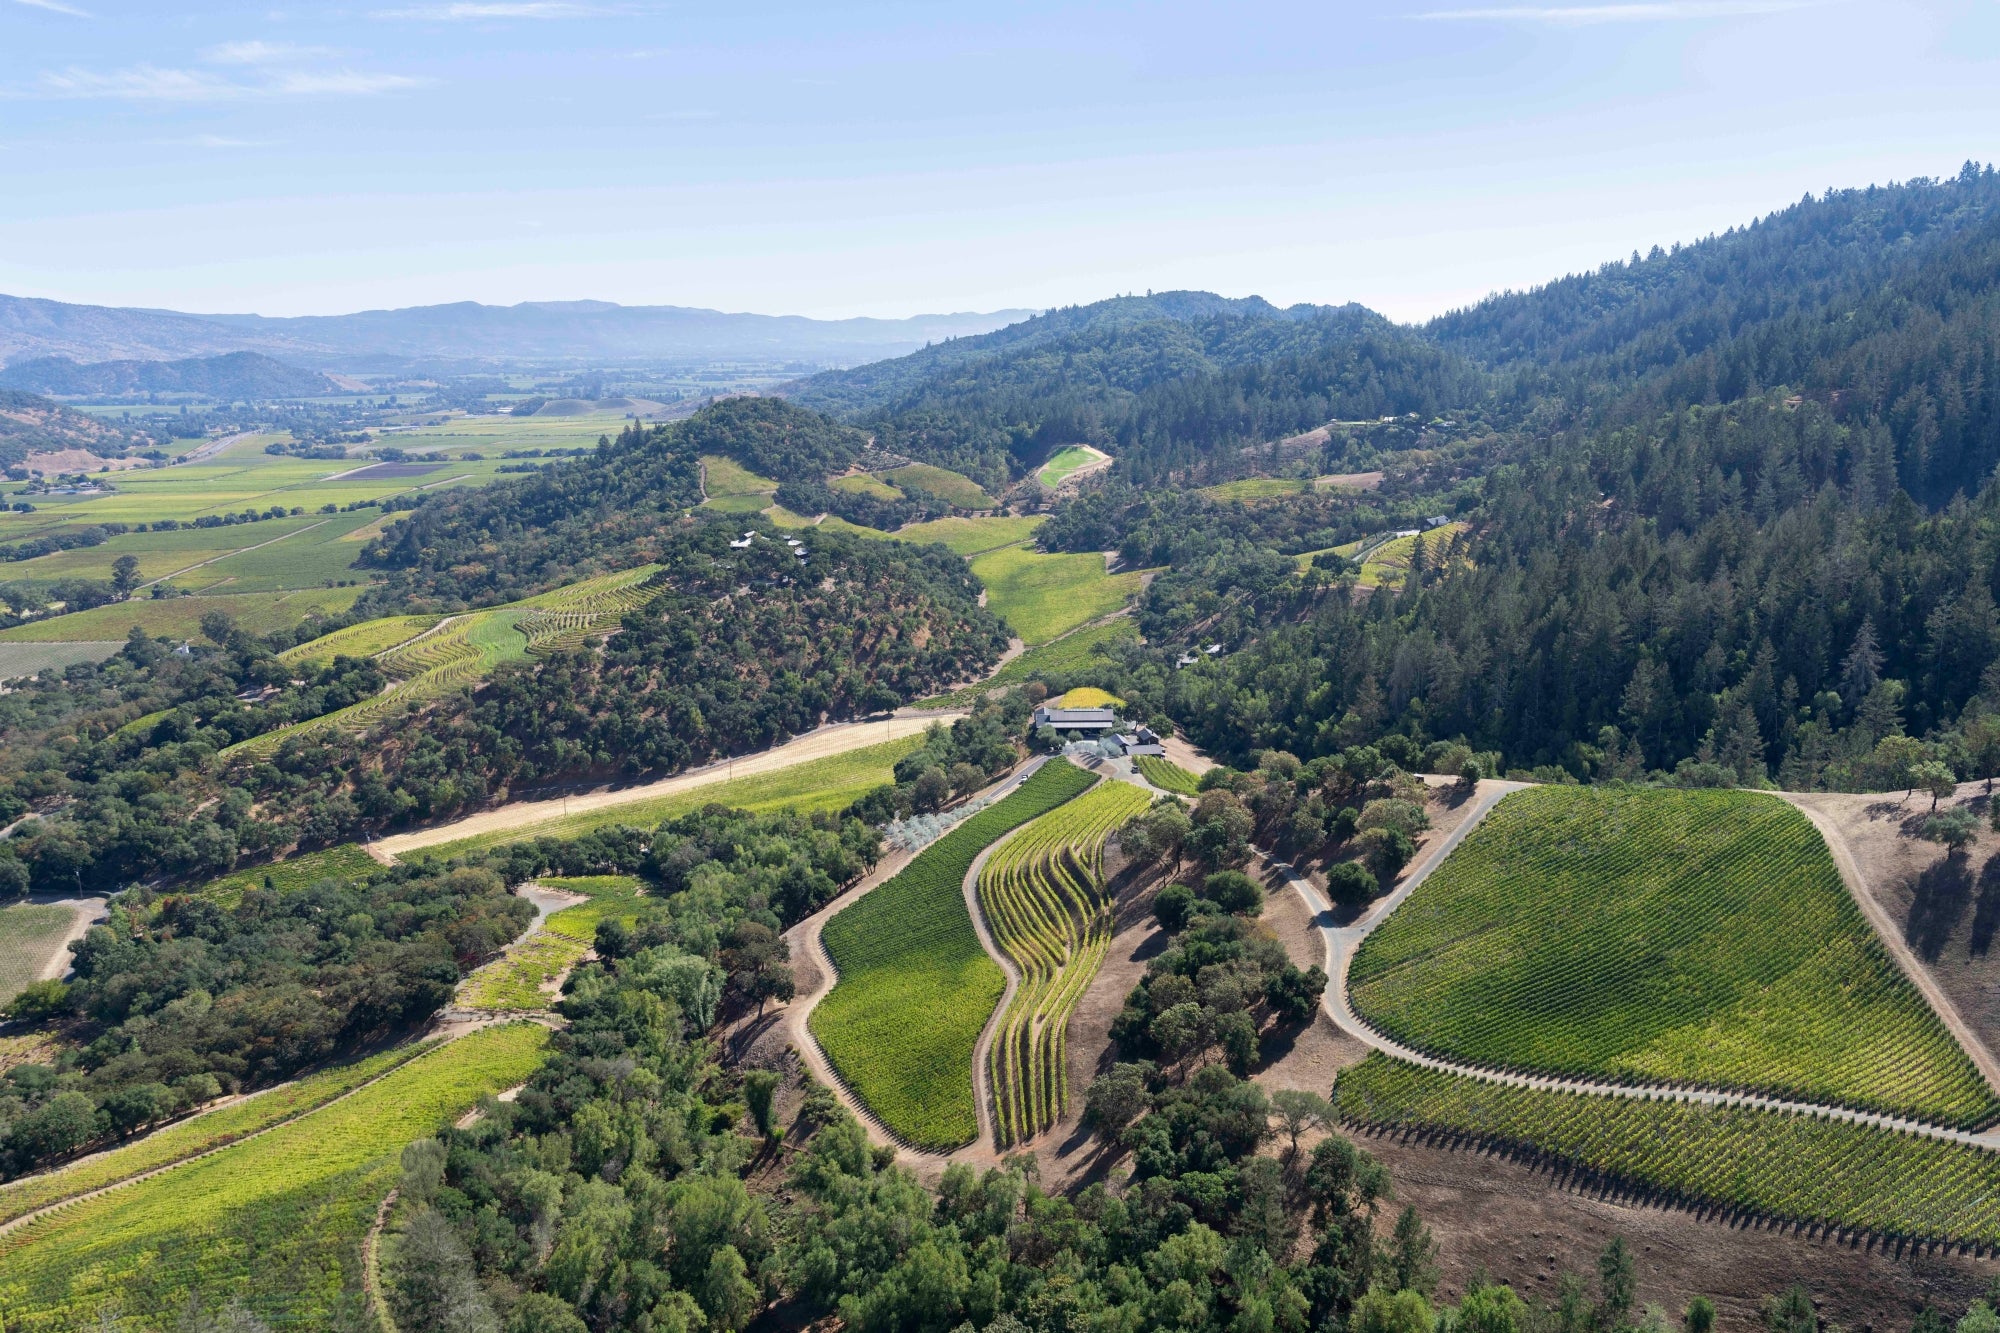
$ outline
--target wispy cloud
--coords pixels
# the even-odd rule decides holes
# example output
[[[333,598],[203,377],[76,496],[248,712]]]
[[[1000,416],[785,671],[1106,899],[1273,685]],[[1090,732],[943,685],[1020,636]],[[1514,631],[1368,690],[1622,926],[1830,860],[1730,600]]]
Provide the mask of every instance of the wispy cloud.
[[[1457,20],[1519,22],[1572,26],[1630,22],[1679,21],[1770,14],[1805,8],[1809,0],[1644,0],[1640,2],[1573,6],[1511,6],[1431,11],[1414,16],[1420,20],[1435,21]]]
[[[247,65],[264,65],[327,57],[336,54],[331,48],[280,43],[271,43],[258,40],[225,42],[205,52],[205,59],[211,63]]]
[[[93,18],[92,14],[82,9],[54,0],[13,0],[16,4],[80,18]]]
[[[377,11],[375,16],[381,18],[441,21],[498,20],[515,19],[543,20],[601,16],[623,12],[616,8],[557,0],[492,0],[488,2],[465,2],[433,4]]]
[[[201,134],[182,138],[163,140],[159,142],[170,146],[193,147],[220,150],[267,147],[272,146],[274,141],[245,139],[213,134]]]
[[[142,65],[116,71],[95,71],[74,67],[43,74],[39,92],[48,97],[191,103],[241,101],[287,97],[376,95],[420,87],[428,81],[401,75],[350,71],[278,71],[253,81],[230,79],[206,70],[178,69]]]

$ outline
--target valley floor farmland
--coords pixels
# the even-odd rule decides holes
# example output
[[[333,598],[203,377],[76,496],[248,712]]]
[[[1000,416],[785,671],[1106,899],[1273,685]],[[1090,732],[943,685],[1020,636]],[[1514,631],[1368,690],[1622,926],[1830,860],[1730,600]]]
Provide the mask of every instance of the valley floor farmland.
[[[893,1134],[922,1150],[947,1151],[973,1141],[979,1131],[971,1064],[979,1037],[1005,990],[1005,975],[982,948],[965,903],[964,879],[980,852],[1003,834],[1075,797],[1094,783],[1095,778],[1061,759],[1043,765],[1005,798],[961,823],[889,880],[834,916],[822,931],[823,944],[839,973],[839,983],[812,1009],[808,1029],[849,1087]]]
[[[0,1302],[12,1333],[94,1326],[102,1314],[160,1322],[176,1316],[193,1299],[209,1310],[235,1299],[270,1322],[324,1321],[337,1310],[359,1313],[359,1247],[380,1199],[395,1182],[402,1145],[452,1122],[481,1097],[521,1083],[541,1062],[549,1033],[531,1024],[479,1031],[420,1057],[371,1085],[266,1134],[136,1184],[58,1210],[0,1237]]]

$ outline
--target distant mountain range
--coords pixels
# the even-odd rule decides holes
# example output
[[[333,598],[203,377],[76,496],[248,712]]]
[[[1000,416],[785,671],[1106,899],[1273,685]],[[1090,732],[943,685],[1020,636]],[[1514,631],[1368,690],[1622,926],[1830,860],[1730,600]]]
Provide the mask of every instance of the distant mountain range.
[[[236,352],[210,357],[165,361],[127,359],[81,364],[66,357],[42,357],[14,363],[0,370],[0,388],[63,396],[106,396],[166,392],[193,393],[224,400],[307,397],[336,391],[337,386],[320,372],[303,370],[256,352]]]
[[[323,371],[389,369],[412,362],[540,366],[739,361],[849,365],[903,355],[938,341],[989,332],[1034,315],[1028,310],[914,316],[898,320],[858,318],[832,321],[669,306],[628,307],[601,301],[540,302],[495,307],[471,302],[340,315],[279,318],[93,306],[0,295],[0,366],[55,356],[83,362],[172,360],[254,351]]]

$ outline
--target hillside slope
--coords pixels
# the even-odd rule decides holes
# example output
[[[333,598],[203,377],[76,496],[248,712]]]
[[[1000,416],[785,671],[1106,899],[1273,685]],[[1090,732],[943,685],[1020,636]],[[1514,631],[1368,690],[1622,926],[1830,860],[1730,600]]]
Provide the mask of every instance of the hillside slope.
[[[322,374],[295,367],[258,353],[248,351],[174,361],[118,360],[81,364],[66,357],[47,357],[15,362],[0,371],[0,387],[65,396],[110,396],[164,392],[193,393],[224,399],[257,399],[310,396],[332,392],[336,386]]]

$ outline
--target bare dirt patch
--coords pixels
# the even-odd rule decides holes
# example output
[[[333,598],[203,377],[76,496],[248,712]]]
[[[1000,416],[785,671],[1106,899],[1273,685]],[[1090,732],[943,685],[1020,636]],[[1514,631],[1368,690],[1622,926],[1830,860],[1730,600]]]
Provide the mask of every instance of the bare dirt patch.
[[[28,472],[50,476],[79,473],[96,473],[107,468],[113,472],[153,466],[150,460],[133,457],[104,457],[80,448],[29,454],[22,464]]]
[[[1364,1059],[1369,1047],[1338,1029],[1322,1007],[1316,1006],[1311,1022],[1300,1028],[1278,1027],[1266,1033],[1259,1052],[1265,1066],[1251,1077],[1267,1090],[1298,1089],[1329,1095],[1339,1071]],[[1306,902],[1272,871],[1263,876],[1267,893],[1266,908],[1261,921],[1282,941],[1293,964],[1302,969],[1325,965],[1326,949],[1322,932]]]
[[[1821,830],[1859,873],[1863,887],[1887,919],[1891,946],[1935,983],[1973,1038],[1989,1052],[2000,1051],[2000,950],[1993,947],[2000,930],[2000,839],[1986,823],[1989,802],[1984,783],[1967,783],[1938,805],[1939,811],[1959,805],[1978,816],[1979,833],[1966,852],[1954,855],[1916,835],[1932,809],[1928,795],[1815,793],[1791,796],[1794,803],[1819,818]]]
[[[1359,490],[1374,490],[1380,487],[1386,475],[1381,471],[1370,471],[1344,474],[1332,474],[1319,477],[1314,480],[1315,487],[1320,489],[1333,488],[1343,488]]]

